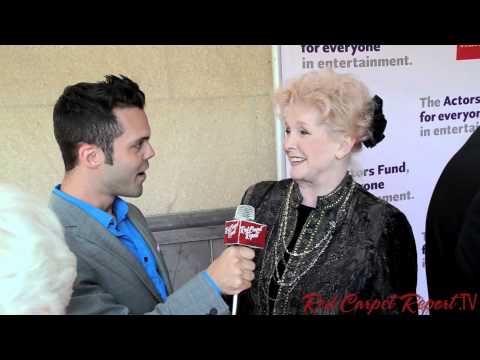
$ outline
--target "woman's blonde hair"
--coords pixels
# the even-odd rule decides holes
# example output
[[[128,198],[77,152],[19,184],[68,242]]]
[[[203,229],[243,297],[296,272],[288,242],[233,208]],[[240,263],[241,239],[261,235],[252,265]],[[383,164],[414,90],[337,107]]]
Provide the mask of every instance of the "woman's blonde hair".
[[[38,199],[12,186],[0,185],[0,314],[63,314],[70,300],[73,282],[76,276],[76,257],[69,249],[64,239],[63,227],[52,211]]]
[[[288,105],[296,102],[313,106],[320,112],[322,121],[329,125],[331,129],[343,131],[354,138],[356,142],[353,150],[360,150],[362,141],[371,138],[372,134],[370,130],[374,109],[374,105],[368,89],[365,85],[350,74],[339,74],[330,69],[321,71],[311,71],[298,78],[291,81],[283,88],[279,89],[274,96],[275,103],[282,114]]]

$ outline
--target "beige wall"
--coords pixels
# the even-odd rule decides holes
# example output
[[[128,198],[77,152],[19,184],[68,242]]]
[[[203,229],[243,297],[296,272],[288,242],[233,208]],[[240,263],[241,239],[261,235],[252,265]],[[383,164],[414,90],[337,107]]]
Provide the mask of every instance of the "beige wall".
[[[63,163],[53,136],[52,115],[53,104],[67,85],[82,81],[101,81],[105,74],[124,74],[137,82],[146,94],[146,110],[152,130],[152,142],[157,154],[150,162],[149,176],[144,187],[144,196],[131,201],[141,207],[147,215],[236,206],[247,186],[255,182],[275,178],[275,154],[274,125],[271,102],[272,87],[271,46],[0,46],[0,120],[2,140],[0,159],[2,166],[0,181],[14,184],[47,200],[53,186],[61,181],[63,174]]]

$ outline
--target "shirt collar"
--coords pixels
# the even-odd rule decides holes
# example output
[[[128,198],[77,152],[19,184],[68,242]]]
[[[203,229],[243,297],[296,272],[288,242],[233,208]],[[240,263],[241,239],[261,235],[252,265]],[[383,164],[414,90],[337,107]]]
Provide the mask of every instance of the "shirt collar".
[[[104,227],[107,228],[112,225],[115,225],[115,220],[112,215],[107,212],[100,209],[84,201],[70,195],[60,190],[60,183],[53,188],[53,193],[59,196],[68,202],[78,207],[94,218],[96,220]],[[119,197],[115,197],[114,201],[112,205],[112,210],[115,215],[117,219],[117,224],[123,221],[127,218],[128,212],[128,204]]]
[[[317,197],[317,201],[316,208],[320,209],[324,207],[330,207],[334,204],[338,204],[340,200],[351,185],[353,181],[351,174],[348,171],[338,186],[332,191],[328,194]],[[303,197],[301,193],[299,188],[298,183],[294,182],[292,193],[291,197],[293,206],[297,208],[303,201]]]
[[[116,216],[117,220],[119,223],[123,221],[127,218],[128,212],[128,205],[125,201],[118,197],[116,197],[114,201],[112,206],[113,210],[113,212]]]

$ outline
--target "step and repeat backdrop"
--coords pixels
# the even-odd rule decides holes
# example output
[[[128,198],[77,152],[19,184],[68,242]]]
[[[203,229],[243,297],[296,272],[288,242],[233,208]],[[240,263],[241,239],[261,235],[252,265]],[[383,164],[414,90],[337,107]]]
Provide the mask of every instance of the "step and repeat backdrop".
[[[377,196],[391,203],[405,213],[412,226],[416,241],[418,258],[418,282],[417,293],[427,302],[428,296],[425,272],[424,236],[426,215],[430,198],[437,180],[447,162],[480,124],[480,88],[479,84],[480,64],[480,45],[413,45],[283,45],[274,47],[274,63],[277,68],[278,86],[282,86],[291,79],[309,71],[331,68],[338,72],[354,74],[368,86],[372,95],[378,94],[384,101],[383,108],[387,123],[384,140],[371,150],[366,148],[354,155],[351,171],[356,181]],[[283,156],[284,170],[280,177],[289,177],[289,164]]]

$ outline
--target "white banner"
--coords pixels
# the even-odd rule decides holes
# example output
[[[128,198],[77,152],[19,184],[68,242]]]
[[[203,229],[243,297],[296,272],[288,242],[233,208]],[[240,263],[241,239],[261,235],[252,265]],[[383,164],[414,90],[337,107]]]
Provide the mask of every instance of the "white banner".
[[[480,90],[478,79],[480,72],[480,45],[423,46],[373,45],[290,45],[277,47],[278,57],[279,85],[308,71],[331,67],[337,72],[354,74],[368,86],[372,95],[378,94],[383,100],[383,108],[387,123],[384,140],[374,148],[364,149],[354,156],[351,170],[355,180],[377,196],[391,203],[405,213],[412,227],[416,239],[418,258],[418,280],[417,293],[427,302],[428,296],[425,273],[424,244],[425,220],[430,198],[438,178],[447,162],[480,124]],[[285,177],[289,177],[289,165],[284,156],[286,171]]]

